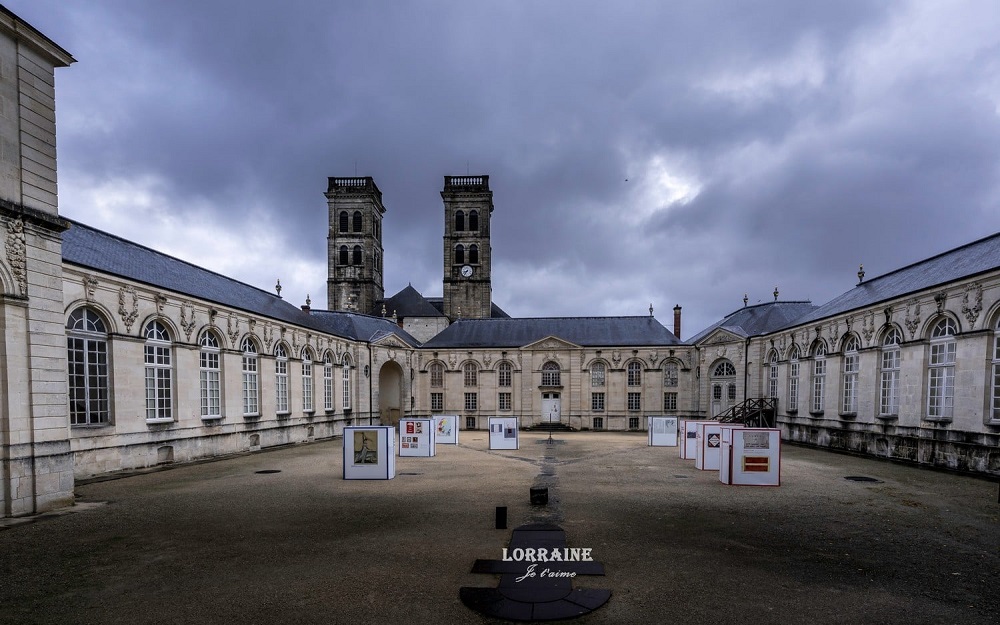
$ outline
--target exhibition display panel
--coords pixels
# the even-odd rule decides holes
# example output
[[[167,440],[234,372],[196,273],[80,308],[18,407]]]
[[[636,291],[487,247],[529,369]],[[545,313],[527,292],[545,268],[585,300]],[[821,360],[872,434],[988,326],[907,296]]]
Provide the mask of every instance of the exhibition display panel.
[[[726,484],[743,485],[780,486],[780,430],[768,428],[726,428],[723,433],[721,455],[720,481]]]
[[[434,420],[429,418],[402,418],[399,423],[399,455],[413,457],[430,457],[436,455],[436,447]]]
[[[716,421],[692,420],[686,420],[680,423],[682,441],[679,443],[679,457],[682,459],[695,460],[697,455],[697,425],[700,423],[719,423]]]
[[[488,421],[489,423],[489,448],[492,450],[515,450],[519,448],[518,429],[517,417],[490,417]]]
[[[386,480],[395,478],[395,429],[390,426],[349,426],[344,428],[343,441],[343,479],[353,479]]]
[[[742,428],[742,425],[722,423],[715,421],[710,422],[699,422],[696,427],[697,450],[695,460],[696,468],[702,470],[719,470],[721,462],[722,427],[737,428]]]
[[[648,433],[648,446],[662,446],[673,447],[678,445],[678,421],[677,417],[658,416],[650,416],[648,419],[647,429]]]
[[[458,415],[434,415],[435,431],[435,440],[437,444],[453,444],[457,445],[459,441]]]

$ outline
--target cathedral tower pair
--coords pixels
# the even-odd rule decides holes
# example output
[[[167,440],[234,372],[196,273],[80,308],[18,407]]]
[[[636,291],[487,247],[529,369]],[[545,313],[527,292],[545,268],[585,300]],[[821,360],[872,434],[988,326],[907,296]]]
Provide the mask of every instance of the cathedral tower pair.
[[[328,309],[379,315],[381,311],[376,309],[384,299],[381,224],[385,209],[380,191],[371,177],[340,178],[331,176],[326,194],[329,212],[328,257]],[[490,224],[493,204],[488,175],[475,176],[445,176],[442,196],[445,212],[445,225],[443,243],[443,314],[451,321],[461,318],[490,318],[492,311]]]

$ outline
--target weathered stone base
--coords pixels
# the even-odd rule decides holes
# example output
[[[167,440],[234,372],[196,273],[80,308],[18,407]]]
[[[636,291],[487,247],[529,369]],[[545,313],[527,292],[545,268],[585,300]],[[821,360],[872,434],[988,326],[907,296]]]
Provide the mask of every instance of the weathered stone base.
[[[990,475],[1000,477],[1000,433],[978,433],[949,430],[943,427],[903,427],[890,424],[853,423],[824,420],[809,422],[797,418],[794,422],[778,417],[783,439],[813,446],[851,452],[957,471]]]
[[[307,442],[341,436],[346,422],[343,418],[329,419],[319,417],[312,419],[290,419],[286,421],[266,421],[242,420],[236,423],[223,422],[190,428],[179,428],[175,426],[150,426],[150,432],[127,434],[89,435],[73,439],[73,458],[76,480],[123,471],[132,471],[167,464],[189,462],[291,444]]]
[[[74,497],[73,459],[68,441],[30,444],[18,444],[0,448],[5,455],[0,459],[0,501],[3,507],[0,516],[15,517],[40,513],[71,505]]]

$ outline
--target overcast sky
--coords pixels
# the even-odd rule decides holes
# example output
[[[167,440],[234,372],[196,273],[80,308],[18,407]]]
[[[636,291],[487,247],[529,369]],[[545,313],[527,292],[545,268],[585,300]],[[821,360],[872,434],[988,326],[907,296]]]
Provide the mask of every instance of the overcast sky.
[[[646,315],[651,302],[660,321],[671,328],[673,305],[684,306],[684,339],[743,305],[774,299],[825,301],[855,286],[859,262],[870,278],[1000,230],[1000,2],[842,1],[590,1],[582,0],[422,1],[5,0],[5,5],[74,55],[78,63],[56,71],[60,210],[64,215],[266,289],[280,278],[287,301],[326,306],[327,176],[373,176],[384,195],[385,291],[389,296],[410,283],[426,296],[441,296],[443,211],[440,193],[445,175],[489,174],[495,205],[492,224],[494,301],[513,316]]]

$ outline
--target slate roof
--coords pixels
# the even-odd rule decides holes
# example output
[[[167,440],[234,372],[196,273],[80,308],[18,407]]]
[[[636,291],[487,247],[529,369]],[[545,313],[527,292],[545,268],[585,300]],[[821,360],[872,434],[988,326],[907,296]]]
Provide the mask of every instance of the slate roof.
[[[443,313],[435,307],[414,288],[409,285],[380,304],[385,306],[386,314],[390,316],[394,314],[399,318],[422,317],[444,317]]]
[[[466,319],[456,321],[439,334],[423,344],[423,348],[517,348],[553,336],[584,347],[627,346],[674,346],[682,344],[676,337],[653,317],[601,317]]]
[[[828,302],[797,321],[795,326],[872,305],[983,273],[1000,269],[1000,232],[866,281]]]
[[[696,344],[718,329],[723,329],[742,337],[757,336],[769,333],[792,324],[801,318],[819,308],[807,301],[777,301],[743,307],[729,314],[723,319],[690,338],[688,342]]]
[[[390,333],[395,334],[413,346],[418,342],[388,319],[339,312],[315,311],[310,314],[273,294],[86,225],[74,220],[69,220],[71,227],[63,233],[62,256],[66,263],[125,278],[154,287],[174,292],[281,321],[356,340],[369,341],[374,337]]]
[[[494,302],[491,302],[491,318],[495,319],[502,318],[510,318],[510,316]],[[428,302],[443,314],[444,305],[442,297],[433,297],[429,298],[426,298]]]

